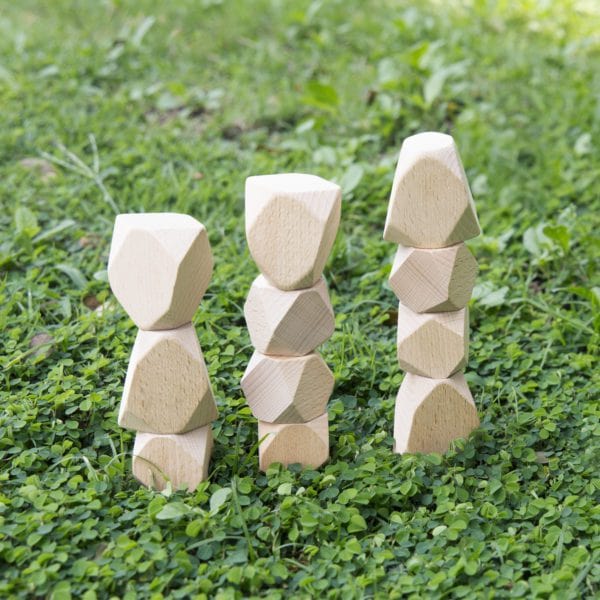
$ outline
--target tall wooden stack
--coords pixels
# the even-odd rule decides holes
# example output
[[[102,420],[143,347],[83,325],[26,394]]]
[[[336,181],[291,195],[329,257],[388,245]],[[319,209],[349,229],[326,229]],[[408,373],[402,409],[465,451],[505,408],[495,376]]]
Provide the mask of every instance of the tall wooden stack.
[[[390,285],[399,299],[397,353],[399,364],[407,373],[398,392],[395,411],[394,436],[396,452],[445,452],[453,440],[466,436],[479,425],[476,407],[462,372],[467,362],[469,329],[467,304],[470,299],[477,273],[477,262],[463,242],[481,233],[472,197],[458,151],[451,136],[439,133],[429,132],[408,137],[402,145],[392,189],[383,239],[399,244],[390,277]]]
[[[128,368],[118,420],[120,426],[137,431],[133,454],[133,474],[145,485],[163,490],[168,480],[175,489],[186,485],[191,492],[206,477],[212,449],[212,432],[210,424],[218,415],[204,358],[191,320],[207,288],[212,275],[212,255],[206,230],[203,225],[190,216],[172,213],[120,214],[115,223],[108,267],[110,285],[116,297],[139,329]]]
[[[313,175],[297,174],[278,174],[250,177],[246,180],[246,234],[251,255],[262,273],[252,284],[244,309],[250,336],[255,350],[240,384],[254,415],[258,420],[259,464],[263,472],[273,463],[299,463],[317,468],[329,458],[327,403],[334,386],[334,377],[322,358],[314,350],[334,332],[334,316],[322,272],[336,236],[341,210],[341,191],[339,186]]]

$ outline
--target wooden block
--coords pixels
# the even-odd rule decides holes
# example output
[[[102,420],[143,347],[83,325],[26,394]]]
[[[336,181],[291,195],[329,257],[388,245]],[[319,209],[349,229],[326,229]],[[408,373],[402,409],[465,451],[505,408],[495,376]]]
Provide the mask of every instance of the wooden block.
[[[261,275],[254,280],[244,307],[245,316],[252,344],[260,353],[281,356],[302,356],[312,351],[331,336],[335,327],[335,320],[325,281],[322,277],[313,287],[296,291],[283,291],[269,284],[265,277]]]
[[[309,421],[323,414],[334,386],[334,377],[324,361],[318,354],[313,353],[300,357],[273,357],[254,352],[241,381],[241,386],[254,416],[259,420],[271,423],[297,423]]]
[[[121,214],[116,218],[108,265],[109,282],[116,297],[138,327],[147,330],[173,329],[190,322],[203,296],[211,278],[213,263],[207,232],[203,225],[188,215],[169,213],[147,213],[143,214]]]
[[[469,328],[467,308],[452,312],[416,314],[400,303],[398,311],[397,357],[401,368],[411,373],[432,378],[446,378],[465,367],[468,357]]]
[[[160,435],[152,433],[137,433],[133,451],[132,468],[134,476],[145,486],[161,490],[165,488],[167,481],[170,481],[173,489],[178,489],[185,486],[191,493],[195,490],[200,482],[208,478],[208,469],[213,445],[212,426],[208,425],[184,434],[174,435]]]
[[[455,311],[465,307],[471,296],[478,270],[477,262],[463,242],[456,245],[440,249],[421,249],[399,246],[392,268],[389,280],[390,286],[403,305],[418,313],[426,313]]]
[[[466,438],[480,423],[472,396],[462,373],[458,373],[447,379],[430,379],[408,373],[405,377],[397,395],[394,428],[395,453],[428,453],[432,452],[443,453],[448,450],[451,442],[459,438]]]
[[[437,248],[450,246],[479,235],[480,229],[473,200],[457,148],[451,136],[433,132],[426,132],[406,138],[401,148],[390,199],[384,233],[385,240],[408,246],[423,248]]]
[[[261,271],[273,286],[286,291],[312,287],[319,279],[336,236],[341,210],[341,190],[339,186],[316,176],[292,173],[249,177],[246,181],[245,209],[246,213],[246,234],[251,255]]]
[[[118,420],[120,426],[139,431],[166,434],[183,433],[206,425],[217,417],[217,411],[205,363],[195,330],[192,323],[178,329],[152,332],[139,330],[130,359]]]
[[[317,468],[329,459],[328,415],[326,413],[308,422],[295,424],[274,424],[258,421],[258,438],[262,441],[259,446],[259,466],[262,471],[266,471],[271,464],[280,463],[287,466],[298,462],[305,467]]]

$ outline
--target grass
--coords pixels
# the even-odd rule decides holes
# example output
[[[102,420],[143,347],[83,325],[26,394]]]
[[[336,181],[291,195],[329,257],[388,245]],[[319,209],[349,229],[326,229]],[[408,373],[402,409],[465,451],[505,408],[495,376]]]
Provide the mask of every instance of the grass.
[[[591,598],[599,594],[599,346],[600,106],[600,15],[594,2],[464,0],[460,2],[256,1],[96,1],[4,3],[0,15],[0,326],[0,593],[1,597],[96,598],[280,597],[383,598],[464,597]],[[469,244],[481,266],[471,312],[472,344],[467,376],[483,421],[480,429],[445,455],[397,456],[391,453],[392,404],[402,378],[395,361],[394,297],[386,282],[395,248],[381,239],[394,165],[403,137],[428,129],[451,132],[457,140],[475,196],[484,234]],[[343,223],[326,271],[337,316],[336,334],[321,350],[338,381],[330,403],[332,460],[318,471],[273,468],[266,474],[258,473],[256,426],[238,386],[251,352],[241,309],[256,270],[245,248],[242,188],[246,175],[294,170],[311,172],[342,183],[344,191]],[[193,494],[171,491],[161,494],[140,488],[129,473],[133,433],[118,429],[116,415],[135,328],[108,291],[105,268],[115,212],[143,210],[188,212],[207,225],[216,260],[214,279],[195,319],[220,409],[211,478]]]

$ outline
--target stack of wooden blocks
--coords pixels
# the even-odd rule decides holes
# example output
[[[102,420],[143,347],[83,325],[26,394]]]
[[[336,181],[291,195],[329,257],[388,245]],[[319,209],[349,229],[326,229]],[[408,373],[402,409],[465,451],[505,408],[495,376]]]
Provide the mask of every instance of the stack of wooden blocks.
[[[262,274],[253,282],[244,309],[249,332],[255,351],[249,363],[241,384],[251,410],[258,420],[259,452],[259,466],[264,472],[272,463],[297,463],[317,468],[329,458],[328,416],[326,407],[334,385],[334,376],[315,349],[332,335],[334,328],[334,315],[322,271],[335,239],[341,213],[341,191],[339,186],[315,176],[300,174],[279,174],[251,177],[246,180],[246,235],[251,254]]]
[[[467,436],[479,423],[475,405],[462,371],[467,364],[469,329],[467,305],[477,276],[477,262],[463,242],[481,233],[473,201],[459,154],[451,136],[439,133],[422,133],[406,139],[402,146],[394,179],[383,239],[400,244],[391,270],[390,285],[399,300],[397,354],[399,364],[407,372],[397,396],[394,425],[395,452],[445,452],[453,440]]]
[[[124,214],[116,218],[108,266],[110,285],[116,297],[139,329],[129,363],[119,415],[119,425],[137,431],[133,454],[133,473],[145,485],[163,490],[168,480],[175,489],[184,485],[191,491],[206,477],[212,448],[212,432],[210,424],[218,415],[206,366],[194,327],[191,320],[207,288],[212,275],[212,255],[206,230],[203,225],[190,216],[170,213]]]

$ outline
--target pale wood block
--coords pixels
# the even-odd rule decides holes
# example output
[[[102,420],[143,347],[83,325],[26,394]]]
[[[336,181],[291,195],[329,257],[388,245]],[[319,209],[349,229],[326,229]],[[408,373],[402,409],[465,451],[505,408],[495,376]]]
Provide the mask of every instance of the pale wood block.
[[[470,299],[477,275],[478,267],[477,262],[464,243],[445,248],[437,249],[422,249],[400,246],[397,251],[389,279],[390,286],[400,301],[414,312],[423,313],[456,311],[465,307]]]
[[[335,319],[324,277],[312,287],[296,291],[283,291],[269,284],[265,277],[261,275],[254,280],[244,307],[245,316],[252,344],[260,353],[281,356],[301,356],[313,351],[333,334],[335,326]]]
[[[260,442],[259,449],[259,468],[265,472],[272,463],[281,463],[286,466],[297,462],[306,467],[317,468],[327,461],[329,457],[329,446],[328,415],[326,413],[306,423],[288,424],[275,424],[258,421],[258,437]]]
[[[459,438],[465,438],[480,425],[475,404],[463,374],[458,373],[447,379],[430,379],[407,373],[398,393],[396,402],[394,428],[395,453],[443,453],[448,450],[451,442]]]
[[[254,352],[241,381],[241,386],[254,416],[259,420],[271,423],[297,423],[309,421],[322,414],[326,409],[327,402],[333,390],[334,384],[334,376],[320,356],[315,352],[301,357],[276,357]]]
[[[130,359],[118,420],[120,426],[139,431],[166,434],[182,433],[207,425],[218,416],[207,370],[195,330],[192,323],[177,329],[161,331],[149,331],[139,330]]]
[[[108,264],[108,276],[111,287],[117,299],[138,327],[147,330],[173,329],[190,322],[206,290],[212,275],[213,261],[206,228],[191,216],[172,213],[144,213],[140,214],[121,214],[116,218]]]
[[[437,248],[450,246],[479,235],[480,229],[472,196],[457,148],[452,137],[443,133],[425,132],[406,138],[401,148],[390,199],[384,233],[385,240],[408,246],[423,248]]]
[[[192,493],[201,482],[207,479],[213,444],[213,438],[211,426],[207,426],[182,434],[161,435],[153,433],[137,433],[133,451],[132,468],[134,476],[144,485],[159,490],[164,489],[169,480],[174,490],[185,486]]]
[[[399,364],[401,368],[411,373],[432,378],[446,378],[465,367],[468,357],[469,329],[468,308],[453,312],[417,314],[400,303],[398,311],[397,355]]]
[[[248,177],[246,181],[245,201],[246,223],[246,234],[251,255],[262,273],[275,287],[287,291],[312,287],[321,277],[325,263],[333,245],[339,224],[341,209],[341,190],[338,185],[313,175],[291,173]]]

